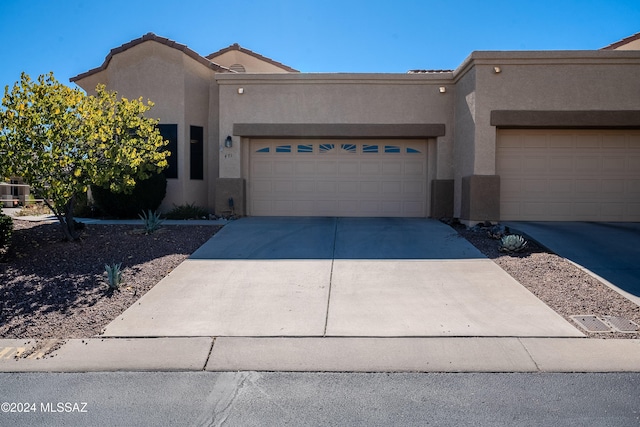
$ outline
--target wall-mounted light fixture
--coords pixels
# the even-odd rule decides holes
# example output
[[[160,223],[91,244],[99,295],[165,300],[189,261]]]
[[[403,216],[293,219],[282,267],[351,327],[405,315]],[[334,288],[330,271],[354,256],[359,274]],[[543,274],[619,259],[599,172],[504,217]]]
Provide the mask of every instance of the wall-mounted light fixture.
[[[494,73],[496,74],[501,73],[501,67],[498,66],[494,66],[493,69]]]
[[[243,94],[244,93],[244,89],[243,87],[239,87],[237,90],[238,95],[239,94]]]
[[[446,87],[442,86],[440,87],[439,88],[439,92],[442,93],[446,93]]]
[[[224,146],[227,148],[231,148],[233,144],[233,141],[231,135],[227,136],[224,142]]]

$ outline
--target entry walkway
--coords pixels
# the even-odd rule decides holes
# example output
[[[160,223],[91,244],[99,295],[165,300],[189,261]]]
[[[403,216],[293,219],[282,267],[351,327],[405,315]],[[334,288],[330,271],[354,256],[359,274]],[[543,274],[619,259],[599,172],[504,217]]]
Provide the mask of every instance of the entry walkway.
[[[111,337],[494,337],[583,337],[582,333],[549,308],[449,227],[437,221],[425,219],[345,218],[263,218],[243,218],[230,223],[106,328],[105,335]]]

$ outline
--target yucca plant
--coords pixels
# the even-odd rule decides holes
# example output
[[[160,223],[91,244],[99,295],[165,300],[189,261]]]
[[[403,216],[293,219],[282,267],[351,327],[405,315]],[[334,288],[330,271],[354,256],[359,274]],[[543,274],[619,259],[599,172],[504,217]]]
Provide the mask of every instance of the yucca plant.
[[[523,250],[527,247],[528,242],[520,235],[511,234],[511,235],[503,236],[500,241],[499,250],[503,252],[519,252]]]
[[[142,219],[144,223],[145,228],[145,232],[148,234],[152,233],[159,229],[161,225],[164,220],[161,217],[159,211],[154,211],[149,210],[146,212],[142,211],[142,214],[139,214],[140,219]]]
[[[115,290],[119,288],[122,282],[122,278],[121,263],[116,264],[114,263],[110,265],[105,264],[105,271],[107,275],[107,283],[110,290]]]

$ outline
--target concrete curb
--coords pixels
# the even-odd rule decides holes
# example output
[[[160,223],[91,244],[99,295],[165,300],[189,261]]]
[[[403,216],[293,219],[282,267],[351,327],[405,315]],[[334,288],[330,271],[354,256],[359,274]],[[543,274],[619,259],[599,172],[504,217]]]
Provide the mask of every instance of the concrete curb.
[[[30,359],[13,357],[20,349],[7,347],[17,340],[0,340],[0,353],[4,352],[6,356],[0,359],[0,372],[90,372],[103,371],[107,372],[128,371],[201,371],[206,364],[214,338],[200,337],[188,338],[105,339],[101,338],[61,340],[62,346],[57,350],[43,357]]]
[[[44,357],[27,359],[14,359],[15,353],[24,352],[29,340],[0,340],[0,372],[105,372],[128,371],[249,371],[346,372],[640,372],[640,340],[568,338],[308,338],[193,337],[189,338],[102,338],[66,340],[59,349]]]

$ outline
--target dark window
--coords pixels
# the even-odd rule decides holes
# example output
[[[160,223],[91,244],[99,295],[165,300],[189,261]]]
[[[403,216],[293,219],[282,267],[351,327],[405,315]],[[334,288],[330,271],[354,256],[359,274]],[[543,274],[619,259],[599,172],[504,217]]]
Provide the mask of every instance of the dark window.
[[[158,128],[163,138],[169,142],[164,148],[172,154],[167,158],[168,166],[164,171],[166,178],[178,178],[178,137],[177,124],[159,124]]]
[[[197,126],[190,126],[190,179],[195,180],[202,180],[203,178],[204,163],[203,142],[203,127]]]

